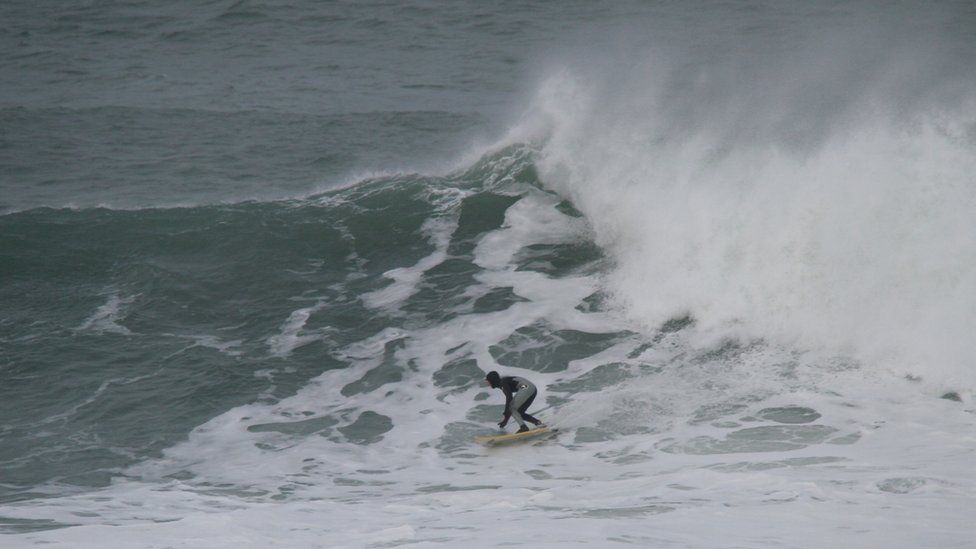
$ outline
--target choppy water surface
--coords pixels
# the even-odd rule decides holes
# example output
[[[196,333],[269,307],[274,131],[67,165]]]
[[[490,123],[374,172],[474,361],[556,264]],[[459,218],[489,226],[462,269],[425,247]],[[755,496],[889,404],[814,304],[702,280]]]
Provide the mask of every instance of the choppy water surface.
[[[0,8],[0,436],[0,535],[4,546],[137,547],[653,546],[658,547],[963,547],[971,543],[976,487],[971,333],[976,326],[976,71],[975,12],[966,2],[930,5],[744,3],[690,7],[666,3],[548,4],[205,2],[192,9],[149,2],[95,3],[66,7],[13,3]],[[532,443],[496,448],[476,446],[474,436],[495,432],[503,398],[478,384],[488,370],[527,377],[541,388],[533,410],[560,432]]]

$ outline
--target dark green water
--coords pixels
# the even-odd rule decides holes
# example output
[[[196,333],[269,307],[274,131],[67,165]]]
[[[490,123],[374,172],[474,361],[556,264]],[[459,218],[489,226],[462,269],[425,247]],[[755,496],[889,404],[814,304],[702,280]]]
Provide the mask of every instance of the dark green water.
[[[292,201],[123,211],[100,209],[37,209],[0,217],[1,370],[5,381],[0,387],[5,501],[20,499],[46,485],[104,486],[126,466],[159,454],[195,427],[232,408],[254,402],[273,403],[292,394],[323,371],[347,366],[337,350],[390,328],[430,325],[464,314],[498,312],[523,299],[500,287],[474,300],[464,292],[481,268],[472,262],[476,239],[502,225],[506,210],[519,199],[515,186],[537,186],[529,150],[511,149],[486,158],[467,171],[443,178],[404,176],[366,181],[350,189]],[[424,224],[439,217],[456,219],[444,261],[425,272],[417,290],[397,313],[367,308],[361,297],[391,285],[386,271],[412,266],[434,250]],[[544,246],[526,250],[519,267],[558,277],[602,257],[590,244]],[[342,389],[347,398],[400,379],[400,366],[390,366]],[[560,360],[543,350],[538,367],[547,370],[590,350],[585,336],[559,336],[581,342],[559,346]],[[454,372],[448,367],[440,384],[456,384],[458,375],[470,381],[471,372]],[[501,342],[497,352],[500,365],[510,363],[513,356],[504,349],[514,342]],[[532,331],[511,338],[547,338]],[[347,436],[357,437],[355,424]]]

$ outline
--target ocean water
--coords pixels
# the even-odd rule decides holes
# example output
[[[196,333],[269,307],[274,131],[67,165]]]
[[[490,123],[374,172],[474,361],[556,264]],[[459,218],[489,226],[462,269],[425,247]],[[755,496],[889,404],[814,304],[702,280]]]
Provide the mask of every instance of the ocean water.
[[[0,5],[0,547],[90,547],[972,547],[976,509],[976,10],[970,2],[309,2],[13,2]],[[560,430],[554,436],[515,446],[484,448],[473,437],[497,432],[504,397],[479,384],[488,370],[527,377],[541,388],[532,412]]]

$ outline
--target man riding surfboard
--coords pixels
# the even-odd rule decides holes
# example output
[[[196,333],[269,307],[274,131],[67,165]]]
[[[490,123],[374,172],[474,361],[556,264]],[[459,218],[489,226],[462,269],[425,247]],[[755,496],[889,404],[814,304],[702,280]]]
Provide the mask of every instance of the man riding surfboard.
[[[527,409],[532,404],[537,393],[536,386],[526,379],[518,376],[510,376],[502,377],[495,371],[490,371],[485,378],[485,382],[493,388],[501,389],[505,395],[506,399],[504,415],[502,421],[497,424],[504,429],[511,416],[520,424],[519,433],[529,431],[525,422],[528,421],[537,426],[542,425],[541,421],[527,413]]]

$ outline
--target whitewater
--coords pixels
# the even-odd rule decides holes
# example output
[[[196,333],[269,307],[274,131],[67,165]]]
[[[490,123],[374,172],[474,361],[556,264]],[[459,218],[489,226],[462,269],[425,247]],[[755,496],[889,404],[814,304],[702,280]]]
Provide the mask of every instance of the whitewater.
[[[132,547],[970,547],[976,509],[976,107],[976,11],[968,4],[706,4],[701,10],[673,4],[614,3],[478,7],[422,2],[398,4],[206,3],[192,16],[149,2],[87,6],[61,15],[8,6],[3,60],[0,249],[0,538],[2,546]],[[475,436],[497,433],[504,397],[481,384],[489,370],[529,378],[541,390],[530,412],[557,429],[555,436],[502,447],[477,446]]]

